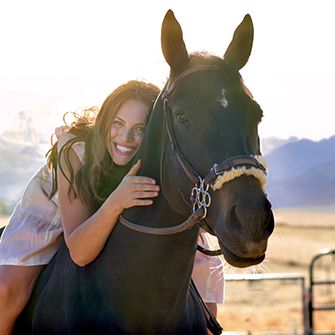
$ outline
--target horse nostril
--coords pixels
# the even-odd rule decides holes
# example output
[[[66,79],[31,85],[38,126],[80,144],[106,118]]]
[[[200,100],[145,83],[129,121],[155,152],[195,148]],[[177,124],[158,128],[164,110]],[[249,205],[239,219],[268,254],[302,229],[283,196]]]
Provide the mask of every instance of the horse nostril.
[[[229,216],[232,223],[232,231],[233,231],[238,234],[240,234],[242,230],[243,229],[242,224],[239,218],[237,207],[235,204],[231,209],[229,213]]]

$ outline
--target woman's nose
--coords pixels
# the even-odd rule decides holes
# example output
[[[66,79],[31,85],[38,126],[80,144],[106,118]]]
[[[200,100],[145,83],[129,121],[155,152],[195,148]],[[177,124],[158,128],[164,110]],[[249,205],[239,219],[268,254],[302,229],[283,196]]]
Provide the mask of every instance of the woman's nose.
[[[126,129],[126,128],[122,130],[121,134],[120,134],[123,141],[126,142],[131,142],[133,139],[133,133],[131,129]]]

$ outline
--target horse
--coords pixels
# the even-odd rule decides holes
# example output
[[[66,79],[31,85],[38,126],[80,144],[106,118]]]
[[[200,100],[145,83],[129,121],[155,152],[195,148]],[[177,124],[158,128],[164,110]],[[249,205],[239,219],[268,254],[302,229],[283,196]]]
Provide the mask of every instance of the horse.
[[[169,78],[156,101],[141,145],[137,155],[142,161],[140,174],[153,177],[161,187],[160,195],[152,206],[130,208],[122,214],[99,257],[89,265],[80,268],[74,264],[64,243],[40,276],[28,304],[16,323],[14,334],[203,334],[207,334],[205,313],[199,301],[190,289],[191,277],[200,226],[217,237],[220,248],[226,261],[233,266],[242,268],[258,264],[264,260],[269,237],[274,229],[274,220],[271,205],[264,191],[266,168],[261,156],[257,127],[262,117],[262,110],[245,85],[239,71],[248,62],[253,42],[253,25],[251,17],[247,14],[235,30],[233,37],[223,57],[197,52],[189,54],[184,41],[182,28],[170,9],[163,19],[161,33],[161,46],[164,57],[170,68]]]

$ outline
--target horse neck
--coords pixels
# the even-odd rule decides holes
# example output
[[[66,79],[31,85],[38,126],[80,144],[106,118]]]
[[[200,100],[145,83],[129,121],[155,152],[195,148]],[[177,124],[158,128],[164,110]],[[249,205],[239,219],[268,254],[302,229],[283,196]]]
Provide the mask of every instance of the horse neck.
[[[175,280],[189,279],[191,275],[199,230],[199,227],[196,226],[192,229],[184,232],[166,236],[156,236],[143,233],[136,233],[143,244],[153,240],[158,241],[152,245],[152,252],[161,257],[156,257],[158,267],[163,261],[167,270],[166,277]],[[162,102],[158,101],[152,113],[138,156],[142,161],[142,167],[139,175],[148,176],[154,178],[159,186],[161,182],[160,171],[163,129],[163,113]],[[185,221],[191,213],[191,211],[183,215],[175,212],[171,207],[161,191],[159,196],[154,199],[153,205],[133,207],[127,210],[123,213],[123,217],[129,221],[143,226],[159,228],[176,226]]]
[[[145,135],[138,153],[137,158],[141,159],[142,163],[139,175],[151,177],[156,180],[157,185],[161,186],[161,155],[163,143],[164,124],[164,115],[163,104],[160,95],[157,100],[148,123]],[[162,192],[160,192],[159,197],[154,199],[154,205],[142,207],[134,207],[129,209],[124,212],[124,216],[131,221],[139,222],[145,225],[158,227],[172,225],[176,223],[181,222],[187,218],[187,214],[183,216],[173,211],[170,207]]]
[[[171,235],[157,236],[129,230],[126,227],[122,227],[122,233],[114,236],[121,239],[125,244],[130,246],[131,252],[126,254],[130,257],[128,258],[123,257],[121,267],[125,268],[125,273],[130,274],[135,274],[137,284],[131,283],[125,286],[136,287],[145,295],[148,302],[147,310],[149,315],[155,315],[155,318],[165,317],[169,313],[171,321],[175,319],[178,320],[188,307],[186,305],[188,300],[189,286],[192,274],[195,253],[199,231],[199,227],[195,226],[193,229]],[[181,223],[184,218],[181,217],[172,211],[163,197],[159,197],[153,206],[135,208],[125,214],[126,219],[140,225],[154,227],[167,227],[174,226]],[[121,279],[124,284],[133,276],[129,276]],[[157,309],[157,305],[162,307]],[[171,309],[174,311],[171,315]]]

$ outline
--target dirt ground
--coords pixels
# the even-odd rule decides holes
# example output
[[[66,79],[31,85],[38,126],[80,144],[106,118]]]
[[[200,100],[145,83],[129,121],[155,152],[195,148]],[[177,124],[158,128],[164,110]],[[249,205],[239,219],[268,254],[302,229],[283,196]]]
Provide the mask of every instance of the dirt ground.
[[[240,331],[248,335],[260,333],[265,334],[303,334],[303,305],[304,293],[302,287],[302,279],[292,280],[236,281],[225,281],[225,303],[219,306],[219,313],[218,318],[225,331]],[[286,274],[294,275],[305,278],[305,286],[309,287],[309,265],[314,255],[326,248],[335,249],[335,208],[300,208],[275,211],[276,225],[275,231],[270,238],[267,259],[259,268],[246,270],[250,272],[261,272],[268,276]],[[316,264],[314,275],[316,280],[330,280],[335,281],[335,255],[321,257]],[[319,311],[314,313],[314,330],[335,333],[335,310],[330,311]],[[314,295],[315,304],[322,305],[335,305],[335,285],[321,286],[316,287]],[[227,279],[238,271],[228,267],[226,274]]]

